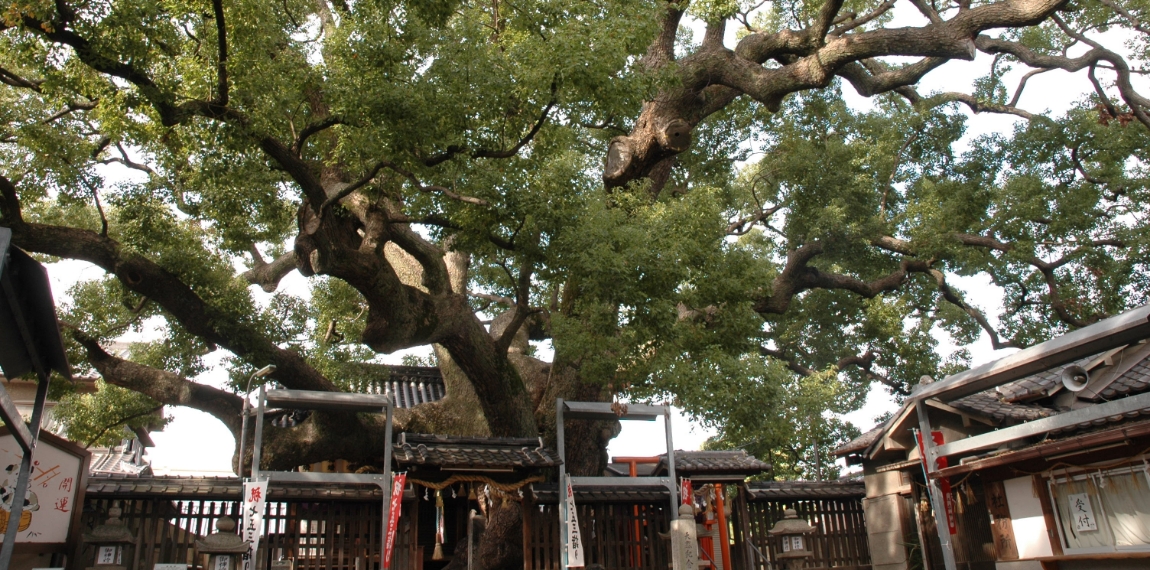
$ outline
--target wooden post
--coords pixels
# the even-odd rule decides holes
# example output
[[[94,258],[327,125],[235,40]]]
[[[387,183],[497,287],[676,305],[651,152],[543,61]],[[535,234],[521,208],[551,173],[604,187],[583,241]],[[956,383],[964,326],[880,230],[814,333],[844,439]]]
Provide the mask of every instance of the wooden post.
[[[717,519],[719,526],[719,540],[721,544],[721,555],[724,570],[732,570],[730,553],[727,521],[725,513],[724,486],[720,483],[715,483]]]
[[[991,527],[998,560],[1002,561],[1019,560],[1018,550],[1013,531],[1010,513],[1003,482],[999,481],[993,481],[985,484],[987,510],[991,516]]]

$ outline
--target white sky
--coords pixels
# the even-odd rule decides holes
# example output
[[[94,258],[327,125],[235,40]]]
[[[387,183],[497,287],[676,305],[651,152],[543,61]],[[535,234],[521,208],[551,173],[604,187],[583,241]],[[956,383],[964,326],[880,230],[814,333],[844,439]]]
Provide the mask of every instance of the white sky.
[[[165,410],[174,419],[165,430],[152,435],[157,446],[148,452],[156,473],[203,474],[231,474],[230,464],[234,443],[232,437],[222,424],[209,415],[189,408],[170,407]],[[1054,71],[1031,78],[1018,106],[1036,113],[1049,110],[1059,114],[1086,92],[1089,84],[1083,71],[1070,78],[1066,72]],[[611,456],[646,456],[666,453],[662,419],[654,422],[623,422],[623,432],[608,445]],[[926,77],[917,87],[923,95],[935,91],[970,91],[974,78],[986,72],[991,57],[980,53],[974,62],[951,62]],[[48,266],[57,303],[65,301],[68,288],[78,281],[99,278],[104,271],[83,262],[65,261]],[[952,283],[967,293],[967,299],[984,310],[992,318],[1000,309],[1000,295],[985,277],[951,277]],[[844,417],[863,430],[872,428],[876,416],[896,408],[888,392],[876,384],[869,394],[863,408]],[[698,449],[705,439],[714,434],[676,412],[671,422],[675,448],[685,450]],[[968,136],[960,147],[976,135],[997,131],[1009,132],[1018,117],[989,114],[976,116],[969,113]],[[975,365],[1005,356],[1008,352],[994,352],[985,334],[971,349]],[[293,272],[280,287],[306,296],[308,290],[306,279]],[[216,367],[195,380],[221,387],[226,380],[226,371]],[[847,86],[848,101],[858,109],[870,108],[871,102],[854,94]],[[904,4],[896,20],[908,20],[905,25],[919,25],[911,9]],[[1011,92],[1021,73],[1008,74],[1005,83]],[[1112,49],[1120,49],[1121,40],[1107,37]],[[399,363],[403,352],[385,358],[388,362]],[[956,348],[944,337],[944,350]],[[257,296],[267,296],[257,287],[252,288]],[[428,353],[427,348],[410,351],[421,354]],[[699,26],[694,23],[697,38],[701,38]],[[140,336],[124,340],[145,340]]]

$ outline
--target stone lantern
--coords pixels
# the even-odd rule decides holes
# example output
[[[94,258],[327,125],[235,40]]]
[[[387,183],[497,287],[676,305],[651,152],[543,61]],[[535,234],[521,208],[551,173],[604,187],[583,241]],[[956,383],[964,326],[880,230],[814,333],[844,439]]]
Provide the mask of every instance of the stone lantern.
[[[777,522],[769,532],[770,535],[779,537],[781,546],[780,551],[777,557],[785,570],[798,570],[802,568],[805,559],[812,557],[814,553],[810,550],[809,540],[805,535],[813,533],[816,529],[805,520],[798,517],[795,509],[785,509],[784,518]]]
[[[237,570],[241,565],[243,555],[249,552],[249,544],[239,535],[235,533],[236,525],[235,520],[226,515],[220,517],[215,524],[217,532],[211,534],[204,539],[196,541],[197,552],[210,556],[205,570]]]
[[[89,533],[83,533],[83,541],[93,546],[96,555],[92,565],[87,570],[127,570],[128,566],[123,561],[131,559],[130,547],[134,546],[135,542],[133,535],[124,522],[118,517],[123,513],[118,503],[113,503],[112,507],[108,509],[108,519],[102,524],[97,526]]]

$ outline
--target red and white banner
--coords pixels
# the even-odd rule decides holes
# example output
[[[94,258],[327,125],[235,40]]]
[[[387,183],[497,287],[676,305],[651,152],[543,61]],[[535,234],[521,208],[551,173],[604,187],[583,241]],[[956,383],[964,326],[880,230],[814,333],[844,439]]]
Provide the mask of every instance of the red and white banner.
[[[942,477],[939,480],[939,487],[942,495],[948,529],[951,535],[957,534],[956,506],[948,478]],[[917,436],[920,454],[924,467],[926,467],[926,455],[921,432],[917,432]],[[944,445],[944,439],[941,431],[932,431],[931,434],[934,445],[939,446]],[[943,469],[949,466],[947,457],[939,457],[936,462],[938,469]],[[927,469],[928,474],[933,470]]]
[[[263,526],[263,517],[265,509],[268,481],[244,482],[242,525],[243,538],[248,544],[248,552],[243,555],[243,570],[253,570],[256,566],[256,558],[258,551],[259,541]]]
[[[394,475],[390,498],[389,515],[384,556],[383,569],[389,569],[394,546],[397,527],[401,509],[403,492],[406,480],[406,472],[402,472]]]
[[[687,478],[680,478],[680,500],[681,504],[693,505],[693,489],[691,480]],[[677,517],[677,512],[672,515]]]
[[[564,486],[564,512],[567,531],[566,558],[565,567],[584,567],[584,553],[573,490],[570,480],[570,475],[566,475]]]

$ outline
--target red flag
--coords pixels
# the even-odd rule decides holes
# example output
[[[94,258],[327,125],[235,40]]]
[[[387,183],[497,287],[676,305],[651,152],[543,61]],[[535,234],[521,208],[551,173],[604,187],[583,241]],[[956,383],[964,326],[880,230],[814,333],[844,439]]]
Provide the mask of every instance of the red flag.
[[[385,569],[390,568],[390,563],[395,541],[395,537],[401,508],[403,492],[406,480],[406,473],[402,472],[394,475],[390,501],[389,516],[383,566]]]
[[[693,505],[693,492],[691,479],[681,478],[681,485],[680,489],[681,499],[681,504]],[[677,517],[677,513],[673,515]]]
[[[943,477],[939,479],[939,487],[942,494],[947,525],[951,535],[957,534],[957,524],[955,512],[954,498],[952,494],[949,478]],[[920,453],[921,458],[924,466],[926,466],[926,455],[922,439],[922,434],[918,432],[917,436]],[[932,431],[932,440],[936,446],[943,445],[944,441],[942,432],[938,431]],[[939,457],[936,462],[938,469],[943,469],[949,466],[947,457]]]

